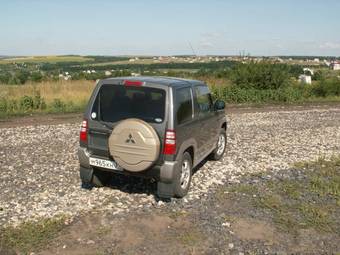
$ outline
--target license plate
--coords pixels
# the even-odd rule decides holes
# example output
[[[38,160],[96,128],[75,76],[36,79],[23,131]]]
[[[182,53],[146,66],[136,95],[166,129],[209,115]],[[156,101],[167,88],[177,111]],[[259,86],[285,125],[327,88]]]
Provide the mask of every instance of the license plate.
[[[107,160],[96,158],[90,157],[89,161],[90,163],[90,165],[103,168],[114,170],[117,170],[122,171],[123,169],[114,161]]]

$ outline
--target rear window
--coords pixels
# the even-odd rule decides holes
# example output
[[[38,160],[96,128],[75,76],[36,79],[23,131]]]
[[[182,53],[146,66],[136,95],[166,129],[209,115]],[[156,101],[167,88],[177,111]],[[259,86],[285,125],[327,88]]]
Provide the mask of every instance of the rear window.
[[[110,122],[115,122],[129,118],[136,118],[141,119],[147,122],[156,123],[160,123],[164,121],[165,105],[165,91],[161,89],[145,87],[124,86],[116,85],[104,85],[100,88],[94,109],[96,108],[99,110],[99,114],[98,118],[103,121]]]

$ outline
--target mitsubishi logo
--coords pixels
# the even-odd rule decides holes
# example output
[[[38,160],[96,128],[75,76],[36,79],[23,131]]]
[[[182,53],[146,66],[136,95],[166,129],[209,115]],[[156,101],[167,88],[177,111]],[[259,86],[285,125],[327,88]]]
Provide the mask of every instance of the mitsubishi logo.
[[[129,134],[128,139],[124,142],[128,143],[132,143],[135,144],[135,140],[133,138],[131,134]]]

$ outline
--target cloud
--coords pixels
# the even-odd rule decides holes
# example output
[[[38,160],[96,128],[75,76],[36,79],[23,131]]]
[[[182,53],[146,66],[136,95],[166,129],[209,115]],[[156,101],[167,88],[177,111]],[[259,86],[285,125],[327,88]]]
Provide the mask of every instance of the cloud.
[[[320,45],[321,50],[322,49],[340,49],[340,43],[336,42],[326,42]]]
[[[200,47],[204,49],[210,49],[214,47],[214,44],[210,41],[201,41],[200,43]]]
[[[221,36],[221,34],[217,32],[206,32],[204,33],[203,33],[200,35],[204,38],[216,38]]]
[[[199,42],[199,47],[203,49],[210,49],[214,48],[216,43],[222,35],[221,33],[215,32],[205,32],[201,34],[201,38]]]
[[[275,44],[275,47],[279,49],[284,49],[285,48],[283,44],[282,43],[279,43]]]

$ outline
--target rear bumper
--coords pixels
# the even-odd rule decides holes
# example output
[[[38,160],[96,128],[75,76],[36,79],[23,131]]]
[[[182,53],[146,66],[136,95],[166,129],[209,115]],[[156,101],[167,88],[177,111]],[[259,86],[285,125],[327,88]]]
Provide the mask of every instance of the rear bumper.
[[[166,183],[172,183],[174,178],[174,174],[176,169],[178,165],[177,161],[165,161],[163,165],[161,166],[160,171],[160,181]]]
[[[137,176],[150,178],[154,178],[159,181],[166,183],[172,183],[174,176],[174,174],[178,164],[177,161],[164,161],[162,165],[158,166],[157,165],[146,170],[141,172],[131,173],[133,172],[123,171],[116,172],[118,173],[128,175],[133,175]],[[89,173],[92,173],[92,167],[89,162],[90,153],[87,149],[83,147],[79,147],[78,152],[78,157],[80,165],[80,167],[91,170]],[[112,170],[105,169],[101,169],[104,171],[110,171]]]

